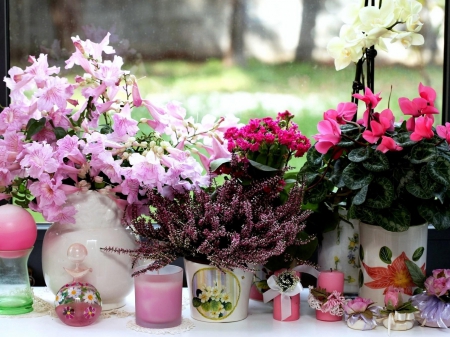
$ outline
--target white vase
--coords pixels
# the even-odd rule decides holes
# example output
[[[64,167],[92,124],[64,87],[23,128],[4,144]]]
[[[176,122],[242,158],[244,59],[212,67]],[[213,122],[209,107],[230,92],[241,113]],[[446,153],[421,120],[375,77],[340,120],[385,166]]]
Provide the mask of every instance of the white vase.
[[[344,293],[348,295],[354,295],[358,293],[359,289],[358,281],[359,269],[359,248],[360,244],[359,239],[359,220],[349,220],[352,225],[342,220],[338,224],[335,230],[323,234],[323,240],[320,248],[318,252],[318,264],[322,270],[336,269],[344,273]]]
[[[207,322],[233,322],[245,319],[248,315],[249,296],[253,278],[253,273],[237,269],[232,271],[226,270],[222,273],[218,268],[205,264],[193,262],[185,259],[184,262],[187,281],[190,297],[190,309],[191,317],[197,320]]]
[[[113,200],[95,191],[87,191],[69,195],[68,200],[76,209],[75,224],[65,224],[55,223],[51,225],[44,236],[42,252],[42,262],[44,277],[46,284],[55,295],[63,284],[69,283],[74,279],[63,268],[73,269],[75,264],[67,259],[68,248],[75,243],[80,243],[87,248],[88,253],[82,263],[84,268],[92,268],[92,271],[83,276],[82,280],[95,286],[101,295],[103,310],[111,310],[125,305],[125,298],[133,289],[133,282],[130,256],[104,252],[99,249],[107,246],[131,249],[136,248],[134,237],[121,225],[122,213]]]
[[[403,289],[402,300],[407,301],[412,294],[415,287],[404,261],[409,260],[414,263],[425,272],[427,245],[428,226],[425,224],[418,226],[411,226],[407,231],[401,232],[391,232],[386,230],[379,226],[370,225],[360,222],[360,254],[361,266],[359,278],[359,283],[360,287],[359,296],[372,299],[377,305],[384,306],[384,292],[390,286],[392,286]]]

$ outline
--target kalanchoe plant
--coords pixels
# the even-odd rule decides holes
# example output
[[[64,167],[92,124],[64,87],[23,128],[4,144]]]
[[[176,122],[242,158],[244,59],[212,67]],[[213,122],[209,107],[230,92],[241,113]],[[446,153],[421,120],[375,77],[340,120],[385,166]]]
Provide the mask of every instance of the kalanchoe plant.
[[[243,185],[241,179],[233,176],[216,188],[195,190],[191,193],[175,193],[173,199],[169,199],[154,191],[150,191],[147,196],[151,206],[149,217],[136,217],[130,226],[133,232],[142,239],[136,251],[110,247],[104,250],[132,255],[134,265],[141,259],[148,259],[152,261],[146,269],[140,270],[136,273],[157,269],[169,263],[179,256],[201,261],[225,269],[241,268],[250,271],[257,264],[264,264],[271,256],[283,254],[287,246],[294,244],[299,245],[308,243],[312,238],[301,240],[296,239],[297,234],[302,231],[309,212],[300,210],[304,187],[297,183],[290,189],[286,202],[282,204],[276,202],[279,197],[279,189],[282,174],[278,174],[273,177],[255,180],[251,185]],[[240,173],[246,177],[248,165],[241,166],[238,159],[235,155],[230,163],[232,169],[238,166],[244,170]]]
[[[380,226],[390,231],[405,231],[411,226],[428,222],[440,230],[450,227],[449,191],[450,181],[450,123],[433,127],[434,117],[438,110],[433,106],[436,94],[432,88],[419,84],[419,97],[412,100],[400,97],[399,105],[402,112],[411,117],[406,121],[397,124],[389,107],[379,112],[374,111],[381,99],[380,94],[373,94],[367,87],[365,95],[354,94],[366,104],[366,110],[362,119],[355,122],[351,121],[357,110],[355,103],[341,103],[336,110],[330,110],[324,113],[324,120],[318,123],[319,134],[313,137],[318,141],[308,152],[306,165],[300,171],[306,178],[308,189],[305,198],[306,202],[315,203],[323,202],[332,205],[345,204],[349,211],[348,217],[359,219],[366,223]]]

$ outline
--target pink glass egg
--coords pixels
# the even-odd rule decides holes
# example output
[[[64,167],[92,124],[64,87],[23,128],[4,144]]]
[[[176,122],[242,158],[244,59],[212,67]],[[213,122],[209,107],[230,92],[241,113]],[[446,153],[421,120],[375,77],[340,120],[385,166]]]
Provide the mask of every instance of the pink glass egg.
[[[102,311],[101,300],[100,294],[94,286],[88,283],[74,282],[65,285],[56,293],[55,304],[55,309],[58,316],[62,322],[70,326],[78,327],[87,326],[95,322],[99,318]]]
[[[18,206],[10,204],[0,206],[0,251],[17,251],[27,249],[33,247],[37,237],[37,227],[35,221],[30,213],[24,209]]]

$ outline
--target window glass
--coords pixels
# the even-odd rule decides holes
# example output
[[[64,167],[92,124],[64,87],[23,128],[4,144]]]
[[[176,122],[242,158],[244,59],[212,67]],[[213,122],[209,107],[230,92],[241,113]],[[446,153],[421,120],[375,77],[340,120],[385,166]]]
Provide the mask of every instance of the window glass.
[[[350,100],[355,67],[352,65],[340,71],[335,70],[333,62],[326,49],[328,41],[338,34],[343,23],[338,17],[347,0],[220,0],[181,0],[175,1],[153,0],[142,1],[122,0],[44,0],[10,0],[10,28],[11,66],[27,67],[27,55],[49,54],[49,64],[61,66],[61,74],[71,76],[64,71],[64,61],[74,50],[70,36],[78,36],[100,42],[107,32],[111,33],[111,44],[125,60],[127,69],[132,71],[139,79],[142,95],[161,103],[170,100],[180,101],[190,114],[199,118],[206,113],[221,115],[234,114],[244,122],[251,118],[273,116],[278,112],[288,110],[296,116],[295,120],[304,134],[310,136],[317,132],[316,126],[324,111],[336,107],[339,102]],[[433,86],[438,94],[436,105],[441,108],[442,82],[444,1],[421,1],[424,5],[421,16],[424,25],[421,32],[425,37],[425,45],[406,49],[399,43],[388,45],[389,53],[379,51],[376,58],[375,91],[382,92],[382,107],[396,108],[398,97],[417,97],[418,82]]]

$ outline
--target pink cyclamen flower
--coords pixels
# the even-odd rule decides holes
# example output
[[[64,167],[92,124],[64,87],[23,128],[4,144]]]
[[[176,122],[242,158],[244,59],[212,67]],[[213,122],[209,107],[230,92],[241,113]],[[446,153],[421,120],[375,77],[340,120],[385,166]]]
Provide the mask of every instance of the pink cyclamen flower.
[[[358,297],[345,303],[343,307],[344,311],[349,315],[355,313],[360,313],[365,312],[370,305],[374,303],[371,299],[370,299]]]
[[[421,98],[425,99],[427,103],[427,107],[423,109],[423,114],[436,114],[440,112],[434,107],[434,102],[436,98],[436,94],[435,90],[431,87],[425,86],[421,83],[419,83],[419,94]]]
[[[433,119],[428,117],[426,114],[425,116],[419,117],[416,119],[414,132],[410,135],[410,139],[414,141],[419,141],[423,139],[423,138],[427,138],[428,139],[433,138],[434,134],[432,127],[433,123]]]
[[[393,130],[394,123],[395,119],[391,110],[389,109],[384,109],[379,115],[378,113],[374,114],[374,120],[371,120],[370,123],[371,129],[363,131],[363,138],[370,143],[374,144],[384,135],[386,131],[390,131]]]
[[[381,136],[382,140],[380,144],[377,146],[376,150],[380,151],[384,153],[388,152],[389,151],[401,151],[403,148],[396,143],[393,139],[387,136]]]
[[[446,122],[445,125],[446,126],[440,125],[436,126],[436,131],[439,137],[440,137],[446,140],[449,145],[450,145],[450,123]]]
[[[382,99],[380,96],[381,92],[374,95],[370,88],[366,87],[365,90],[364,95],[358,94],[353,94],[353,98],[354,97],[366,103],[366,107],[369,109],[375,109],[378,104],[378,102]]]
[[[320,134],[314,135],[313,138],[318,142],[314,145],[316,149],[319,153],[326,154],[331,147],[336,145],[340,142],[341,138],[341,131],[339,125],[336,121],[332,120],[323,120],[318,123],[317,127]]]
[[[324,119],[330,119],[334,120],[339,124],[344,125],[342,124],[346,124],[346,121],[351,121],[356,113],[357,111],[357,106],[355,103],[349,102],[345,102],[347,103],[339,103],[336,109],[337,110],[332,109],[328,110],[329,111],[324,112]]]

